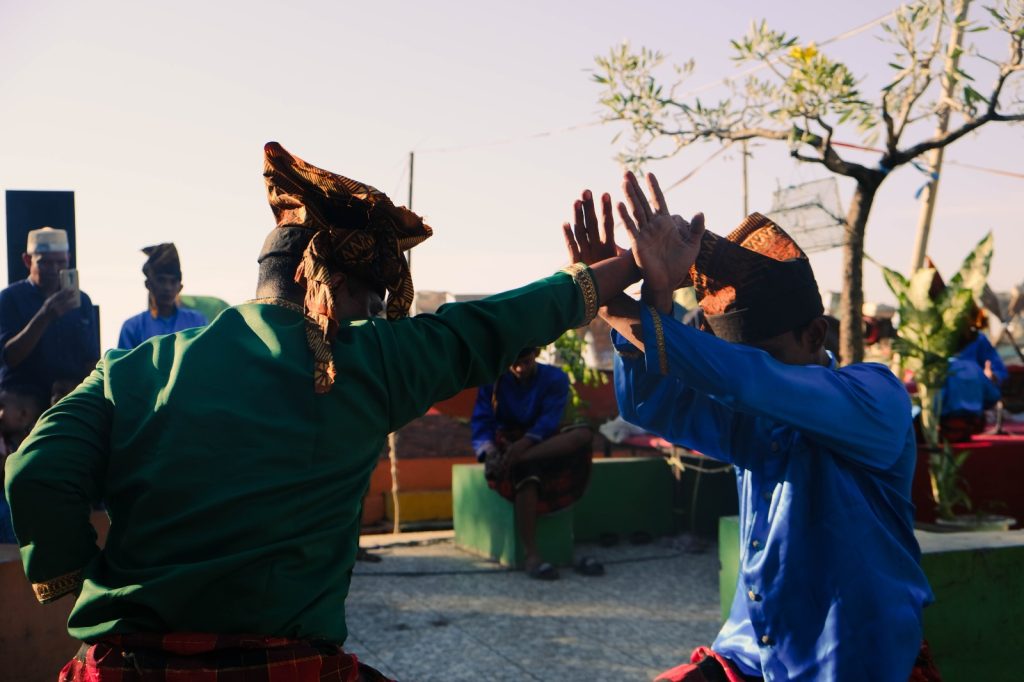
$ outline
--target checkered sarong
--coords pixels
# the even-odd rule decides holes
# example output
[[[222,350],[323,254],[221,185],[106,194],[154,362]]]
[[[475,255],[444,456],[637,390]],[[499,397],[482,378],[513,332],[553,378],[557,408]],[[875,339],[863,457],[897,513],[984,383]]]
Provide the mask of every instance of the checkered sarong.
[[[201,633],[137,633],[109,636],[94,644],[85,644],[61,672],[58,682],[390,682],[387,678],[343,651],[339,645],[252,635],[224,635]]]
[[[536,481],[538,485],[537,513],[543,515],[564,509],[580,499],[586,490],[592,466],[592,449],[589,443],[578,451],[565,456],[513,465],[507,477],[487,480],[489,487],[511,502],[515,501],[517,491],[527,481]],[[522,436],[522,432],[498,431],[496,440],[500,447],[504,448]],[[563,427],[563,432],[575,426]]]

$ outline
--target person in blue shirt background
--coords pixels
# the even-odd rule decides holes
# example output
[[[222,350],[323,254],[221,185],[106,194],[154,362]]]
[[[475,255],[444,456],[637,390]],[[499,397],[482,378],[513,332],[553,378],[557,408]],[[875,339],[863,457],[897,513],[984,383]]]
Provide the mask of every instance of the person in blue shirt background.
[[[525,570],[530,577],[545,580],[557,579],[559,575],[556,567],[542,559],[536,543],[536,520],[538,515],[564,508],[582,497],[590,473],[592,432],[586,425],[571,425],[562,430],[562,422],[569,396],[569,377],[558,367],[537,362],[538,348],[527,348],[520,352],[516,360],[495,384],[480,387],[471,419],[472,444],[479,461],[485,462],[485,472],[490,486],[515,504],[516,524],[525,550]],[[604,570],[593,558],[586,558],[576,567],[581,573],[598,576]]]
[[[654,201],[652,208],[633,174],[627,174],[626,189],[631,208],[618,205],[644,279],[640,302],[623,294],[601,311],[614,330],[616,395],[623,418],[670,441],[735,465],[740,504],[740,568],[730,615],[712,645],[694,650],[690,660],[657,678],[675,682],[720,679],[906,681],[914,674],[937,680],[922,639],[922,608],[934,599],[920,564],[920,550],[914,535],[910,488],[917,454],[909,398],[900,381],[884,365],[862,362],[839,368],[824,346],[827,324],[814,276],[806,256],[786,233],[766,217],[753,213],[727,239],[705,232],[701,213],[689,221],[670,215],[655,178],[648,176]],[[610,227],[599,237],[591,194],[585,191],[575,227],[563,226],[571,258],[588,263],[612,256],[616,249]],[[706,318],[706,331],[681,324],[670,316],[673,290],[693,283]],[[610,223],[611,201],[605,197],[606,224]]]
[[[941,427],[942,435],[952,442],[969,440],[972,435],[983,432],[986,424],[984,411],[994,406],[1002,397],[1000,387],[1008,378],[1008,369],[984,333],[980,331],[986,325],[986,313],[977,305],[972,323],[965,332],[961,350],[950,360],[942,395]]]
[[[204,326],[209,322],[201,312],[179,306],[178,297],[182,289],[182,276],[179,256],[174,243],[165,243],[141,249],[148,257],[142,271],[146,275],[145,285],[148,292],[148,309],[126,320],[123,324],[119,335],[118,348],[133,349],[151,337],[169,334],[191,328]]]
[[[77,385],[92,369],[99,358],[99,335],[95,310],[88,295],[76,288],[61,289],[60,272],[69,268],[69,242],[65,230],[44,227],[29,232],[26,252],[21,256],[29,273],[27,279],[16,282],[0,292],[0,346],[3,361],[0,367],[0,390],[11,389],[30,393],[37,398],[41,406],[49,406],[54,383],[59,380]]]

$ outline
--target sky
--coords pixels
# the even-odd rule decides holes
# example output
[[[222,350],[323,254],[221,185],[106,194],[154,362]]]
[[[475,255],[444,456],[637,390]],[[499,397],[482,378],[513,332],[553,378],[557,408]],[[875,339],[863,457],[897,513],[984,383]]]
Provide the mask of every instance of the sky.
[[[0,190],[74,190],[81,286],[102,308],[104,348],[115,344],[121,321],[145,308],[141,246],[174,241],[182,255],[185,293],[215,295],[237,304],[253,296],[257,251],[273,223],[262,178],[262,145],[271,139],[315,165],[362,180],[407,204],[409,153],[415,152],[412,205],[435,229],[435,236],[412,252],[416,288],[490,294],[547,275],[567,262],[559,225],[571,217],[571,203],[584,187],[621,196],[615,125],[600,125],[599,87],[590,80],[595,56],[624,41],[661,50],[675,63],[695,57],[698,68],[686,86],[704,86],[737,72],[728,46],[754,19],[819,42],[889,13],[897,4],[884,0],[827,4],[815,1],[699,3],[693,2],[372,2],[77,2],[0,0]],[[990,229],[997,237],[990,283],[999,291],[1022,280],[1021,180],[947,165],[943,173],[929,251],[941,270],[951,274],[974,244]],[[880,190],[867,231],[866,250],[877,261],[904,271],[909,266],[919,206],[914,194],[926,178],[908,166],[893,173]],[[742,218],[740,156],[727,151],[667,196],[671,210],[687,216],[703,209],[710,229],[726,233]],[[774,189],[827,176],[820,167],[792,162],[783,143],[754,146],[750,167],[750,210],[768,210]],[[1020,172],[1024,127],[993,124],[951,146],[946,159]],[[828,47],[829,54],[846,61],[869,93],[876,93],[891,53],[876,28]],[[700,144],[650,167],[668,185],[694,169],[717,148]],[[841,288],[841,253],[837,250],[811,256],[823,292]],[[876,265],[865,263],[866,299],[891,301]],[[844,206],[853,192],[850,180],[839,180]],[[852,153],[851,160],[874,163],[874,157]]]

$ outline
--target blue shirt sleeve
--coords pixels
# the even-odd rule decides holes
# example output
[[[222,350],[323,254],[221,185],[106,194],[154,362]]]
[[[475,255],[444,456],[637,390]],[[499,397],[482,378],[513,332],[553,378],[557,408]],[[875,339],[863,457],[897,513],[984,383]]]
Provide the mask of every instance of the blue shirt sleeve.
[[[472,446],[478,458],[482,456],[486,447],[495,443],[497,423],[492,404],[493,384],[479,387],[471,419]]]
[[[21,331],[27,321],[20,320],[14,297],[9,290],[0,291],[0,356],[5,356],[5,348],[8,341]]]
[[[118,343],[117,347],[120,349],[130,350],[134,348],[138,343],[135,338],[133,327],[134,318],[128,318],[122,325],[119,335]]]
[[[991,362],[991,367],[993,372],[998,380],[998,385],[1002,385],[1008,377],[1008,371],[1004,363],[995,348],[994,348],[985,334],[980,333],[971,345],[974,348],[973,355],[977,363],[980,367],[984,368],[986,361]]]
[[[667,375],[682,381],[682,388],[689,389],[739,413],[796,429],[809,439],[848,459],[873,468],[888,469],[899,460],[911,424],[909,397],[898,379],[885,366],[873,363],[860,363],[837,370],[818,365],[802,366],[782,364],[763,351],[725,341],[677,322],[669,316],[659,315],[663,336]],[[647,308],[643,306],[641,314],[648,373],[660,373],[661,360],[653,320]],[[743,424],[729,423],[721,412],[706,429],[742,428]],[[720,445],[723,436],[717,434],[699,439]],[[648,395],[632,395],[632,401],[646,402]],[[673,410],[676,414],[687,411],[685,403]]]
[[[542,392],[539,398],[539,413],[534,423],[527,428],[526,436],[538,442],[547,439],[559,431],[568,400],[569,390],[568,376],[560,369],[554,367],[555,371],[544,373],[548,378],[537,388]]]
[[[643,354],[614,330],[611,337],[616,350],[614,369],[615,393],[621,417],[625,420],[676,444],[692,449],[712,458],[746,467],[752,463],[752,458],[764,453],[765,449],[757,444],[766,442],[767,434],[759,434],[757,420],[722,404],[709,395],[699,393],[676,377],[662,375],[656,371],[650,371]]]

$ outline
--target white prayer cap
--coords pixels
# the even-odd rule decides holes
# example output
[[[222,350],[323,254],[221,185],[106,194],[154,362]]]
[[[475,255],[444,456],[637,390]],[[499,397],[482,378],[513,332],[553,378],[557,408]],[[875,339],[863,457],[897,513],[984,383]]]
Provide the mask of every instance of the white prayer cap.
[[[27,241],[27,252],[30,254],[59,253],[65,253],[69,252],[69,246],[67,232],[62,229],[57,229],[50,227],[43,227],[35,230],[29,231]]]

